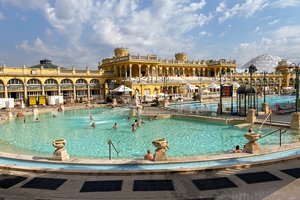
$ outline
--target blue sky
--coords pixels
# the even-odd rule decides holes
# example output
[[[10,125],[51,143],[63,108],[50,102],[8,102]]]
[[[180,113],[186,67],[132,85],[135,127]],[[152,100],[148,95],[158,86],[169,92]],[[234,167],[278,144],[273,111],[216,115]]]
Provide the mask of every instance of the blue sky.
[[[114,47],[128,47],[131,54],[155,54],[164,59],[172,59],[177,52],[186,52],[189,60],[228,59],[235,59],[240,67],[252,58],[261,54],[269,54],[276,55],[295,63],[300,63],[300,20],[299,16],[300,0],[181,0],[48,0],[0,0],[0,64],[15,67],[26,65],[31,66],[37,64],[41,59],[48,58],[56,64],[66,67],[84,68],[88,66],[92,69],[96,69],[98,62],[105,58],[113,56]]]

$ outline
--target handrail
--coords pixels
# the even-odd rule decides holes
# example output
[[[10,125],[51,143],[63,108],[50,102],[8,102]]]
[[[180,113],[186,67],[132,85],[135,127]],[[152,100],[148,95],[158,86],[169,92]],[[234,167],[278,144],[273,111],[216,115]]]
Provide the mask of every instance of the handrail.
[[[281,147],[281,137],[282,133],[284,133],[288,130],[284,128],[279,128],[281,129],[278,129],[269,133],[265,135],[260,137],[261,140],[263,138],[270,135],[279,131],[280,135],[279,137],[280,141],[279,140],[280,144]]]
[[[111,145],[113,147],[116,152],[118,157],[119,157],[119,150],[118,152],[111,140],[109,138],[108,142],[109,148],[109,160],[111,160]]]
[[[268,118],[271,116],[272,112],[271,111],[268,115],[259,128],[259,130],[260,130]]]

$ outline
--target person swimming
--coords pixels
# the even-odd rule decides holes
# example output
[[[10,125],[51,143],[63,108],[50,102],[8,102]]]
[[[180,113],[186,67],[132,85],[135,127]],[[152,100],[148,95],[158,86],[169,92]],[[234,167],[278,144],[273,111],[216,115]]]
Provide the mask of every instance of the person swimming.
[[[92,128],[96,128],[96,124],[93,122],[91,125]]]
[[[132,132],[135,132],[136,131],[135,124],[132,124]]]
[[[144,124],[145,122],[144,118],[142,118],[141,123]]]
[[[119,128],[118,127],[118,124],[116,122],[113,127],[115,129]]]
[[[94,120],[94,118],[91,114],[90,116],[90,120]]]
[[[238,144],[232,152],[237,153],[242,153],[242,150],[241,150],[239,145]]]

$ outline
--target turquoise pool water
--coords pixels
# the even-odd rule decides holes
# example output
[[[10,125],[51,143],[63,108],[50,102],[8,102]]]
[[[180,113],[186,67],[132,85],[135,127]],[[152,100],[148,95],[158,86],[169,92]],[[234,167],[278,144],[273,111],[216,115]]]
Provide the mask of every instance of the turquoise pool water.
[[[207,110],[217,112],[217,105],[219,101],[215,101],[217,102],[207,103],[196,103],[176,104],[172,104],[168,107],[173,108],[178,108],[190,110],[194,110],[196,109],[203,110]],[[267,95],[266,98],[266,102],[273,108],[275,108],[275,104],[288,103],[294,103],[295,105],[295,95],[279,95],[281,96],[275,95]],[[230,98],[223,98],[223,103],[224,107],[229,107],[231,106],[231,102]],[[258,100],[258,110],[261,110],[262,106],[263,101],[264,103],[264,99],[263,97],[259,97]],[[233,106],[236,107],[236,97],[234,97],[233,100]]]
[[[214,123],[210,123],[197,120],[169,119],[161,119],[149,121],[147,117],[145,123],[133,133],[131,130],[131,125],[136,118],[131,118],[129,123],[128,119],[129,110],[116,108],[112,109],[100,108],[102,109],[65,111],[64,113],[57,113],[57,117],[53,118],[51,113],[40,115],[40,122],[35,122],[33,116],[26,117],[26,123],[23,123],[23,119],[17,119],[0,125],[0,152],[21,153],[36,156],[50,156],[54,150],[52,143],[53,139],[63,138],[67,140],[67,144],[66,148],[71,158],[87,158],[91,159],[108,158],[108,145],[107,141],[111,139],[118,151],[120,158],[142,158],[148,149],[154,150],[155,149],[151,142],[157,138],[167,138],[169,142],[170,148],[167,156],[176,157],[219,154],[228,152],[238,144],[242,147],[247,141],[243,136],[247,130],[238,128],[233,126],[226,126]],[[279,144],[278,132],[259,141],[263,148]],[[298,140],[298,134],[288,131],[282,135],[282,143],[289,143]],[[275,129],[265,125],[261,131],[262,136]],[[116,121],[120,127],[115,131],[112,127]],[[96,128],[89,127],[93,121],[96,123]],[[117,155],[113,150],[112,157],[118,159]],[[93,115],[94,121],[90,120],[90,115]]]

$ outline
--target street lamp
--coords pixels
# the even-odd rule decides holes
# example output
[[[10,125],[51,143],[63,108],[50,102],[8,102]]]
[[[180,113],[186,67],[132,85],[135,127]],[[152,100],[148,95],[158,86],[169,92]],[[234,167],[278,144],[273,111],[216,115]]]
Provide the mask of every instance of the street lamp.
[[[250,108],[254,107],[253,106],[252,101],[252,74],[257,71],[256,65],[255,67],[253,64],[249,66],[250,80]]]
[[[219,109],[219,113],[222,114],[222,79],[221,79],[223,74],[224,76],[225,74],[225,70],[223,69],[219,72],[220,86],[220,102]]]
[[[264,87],[264,103],[266,103],[266,87],[265,89],[266,85],[266,76],[267,72],[265,71],[263,71],[263,75]]]
[[[167,83],[167,82],[169,78],[167,74],[163,77],[164,85],[164,99],[166,99]]]

